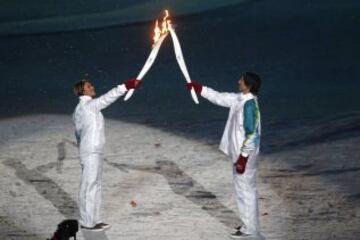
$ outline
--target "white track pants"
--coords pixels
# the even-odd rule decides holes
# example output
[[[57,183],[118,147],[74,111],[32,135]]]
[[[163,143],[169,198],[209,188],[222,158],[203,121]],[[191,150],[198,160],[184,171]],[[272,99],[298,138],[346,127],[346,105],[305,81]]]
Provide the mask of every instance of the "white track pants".
[[[80,224],[86,227],[94,227],[96,224],[101,222],[100,215],[101,200],[102,190],[102,163],[103,159],[101,154],[95,153],[97,154],[90,154],[85,157],[81,158],[81,163],[82,171],[80,189],[79,199],[80,213]]]
[[[241,231],[247,234],[256,234],[259,230],[258,205],[257,197],[256,176],[256,165],[257,151],[252,154],[250,154],[246,168],[244,174],[238,174],[233,166],[233,177],[235,188],[237,205],[239,210],[240,218],[244,225],[242,226]]]

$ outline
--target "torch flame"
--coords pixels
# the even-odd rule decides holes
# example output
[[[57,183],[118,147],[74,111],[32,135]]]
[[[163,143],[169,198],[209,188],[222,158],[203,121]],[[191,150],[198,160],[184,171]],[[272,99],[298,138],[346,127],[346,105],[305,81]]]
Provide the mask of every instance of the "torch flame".
[[[168,10],[165,10],[165,15],[163,19],[162,26],[162,28],[161,33],[164,34],[168,32],[169,24],[172,22],[166,18],[170,17],[169,16]]]
[[[167,33],[168,33],[169,29],[169,25],[171,24],[171,20],[167,18],[170,16],[168,10],[165,10],[165,15],[162,20],[161,27],[161,29],[160,29],[158,20],[156,20],[155,25],[154,31],[154,35],[153,39],[154,41],[153,46],[154,46],[161,36]]]
[[[155,45],[156,41],[157,42],[161,35],[161,31],[158,25],[158,20],[156,20],[155,25],[154,31],[154,35],[153,39],[154,41],[153,45]]]

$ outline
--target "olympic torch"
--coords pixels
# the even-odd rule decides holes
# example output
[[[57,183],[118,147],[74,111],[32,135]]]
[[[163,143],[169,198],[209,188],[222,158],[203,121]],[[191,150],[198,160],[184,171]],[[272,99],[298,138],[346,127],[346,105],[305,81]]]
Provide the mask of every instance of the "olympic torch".
[[[152,48],[152,50],[148,58],[136,79],[141,80],[149,70],[155,61],[156,58],[160,48],[165,38],[167,37],[168,33],[168,27],[170,23],[170,20],[168,20],[169,15],[167,11],[166,12],[165,18],[164,16],[161,26],[162,25],[161,30],[158,23],[158,20],[155,21],[154,35],[153,39],[154,41]],[[134,91],[134,89],[130,89],[127,93],[123,101],[127,101],[132,95]]]

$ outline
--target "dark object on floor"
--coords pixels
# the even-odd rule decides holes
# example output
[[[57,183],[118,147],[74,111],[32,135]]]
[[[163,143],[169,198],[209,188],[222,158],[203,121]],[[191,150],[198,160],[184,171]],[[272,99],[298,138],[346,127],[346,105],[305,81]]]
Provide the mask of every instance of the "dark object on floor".
[[[50,239],[47,240],[68,240],[72,237],[76,240],[76,233],[77,233],[79,228],[77,220],[73,219],[63,220],[60,224],[59,223],[57,229],[53,235],[54,236]]]

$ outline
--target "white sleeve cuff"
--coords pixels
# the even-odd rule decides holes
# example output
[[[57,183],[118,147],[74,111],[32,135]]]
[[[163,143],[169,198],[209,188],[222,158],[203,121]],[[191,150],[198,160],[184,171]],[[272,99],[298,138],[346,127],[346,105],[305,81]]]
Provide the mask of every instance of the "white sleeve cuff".
[[[243,152],[240,154],[244,157],[248,157],[250,155],[247,153]]]
[[[127,91],[127,89],[125,85],[126,84],[120,84],[122,85],[118,85],[117,88],[121,93],[123,93]]]
[[[208,90],[206,86],[203,86],[202,89],[201,93],[199,94],[204,97],[206,94]]]

